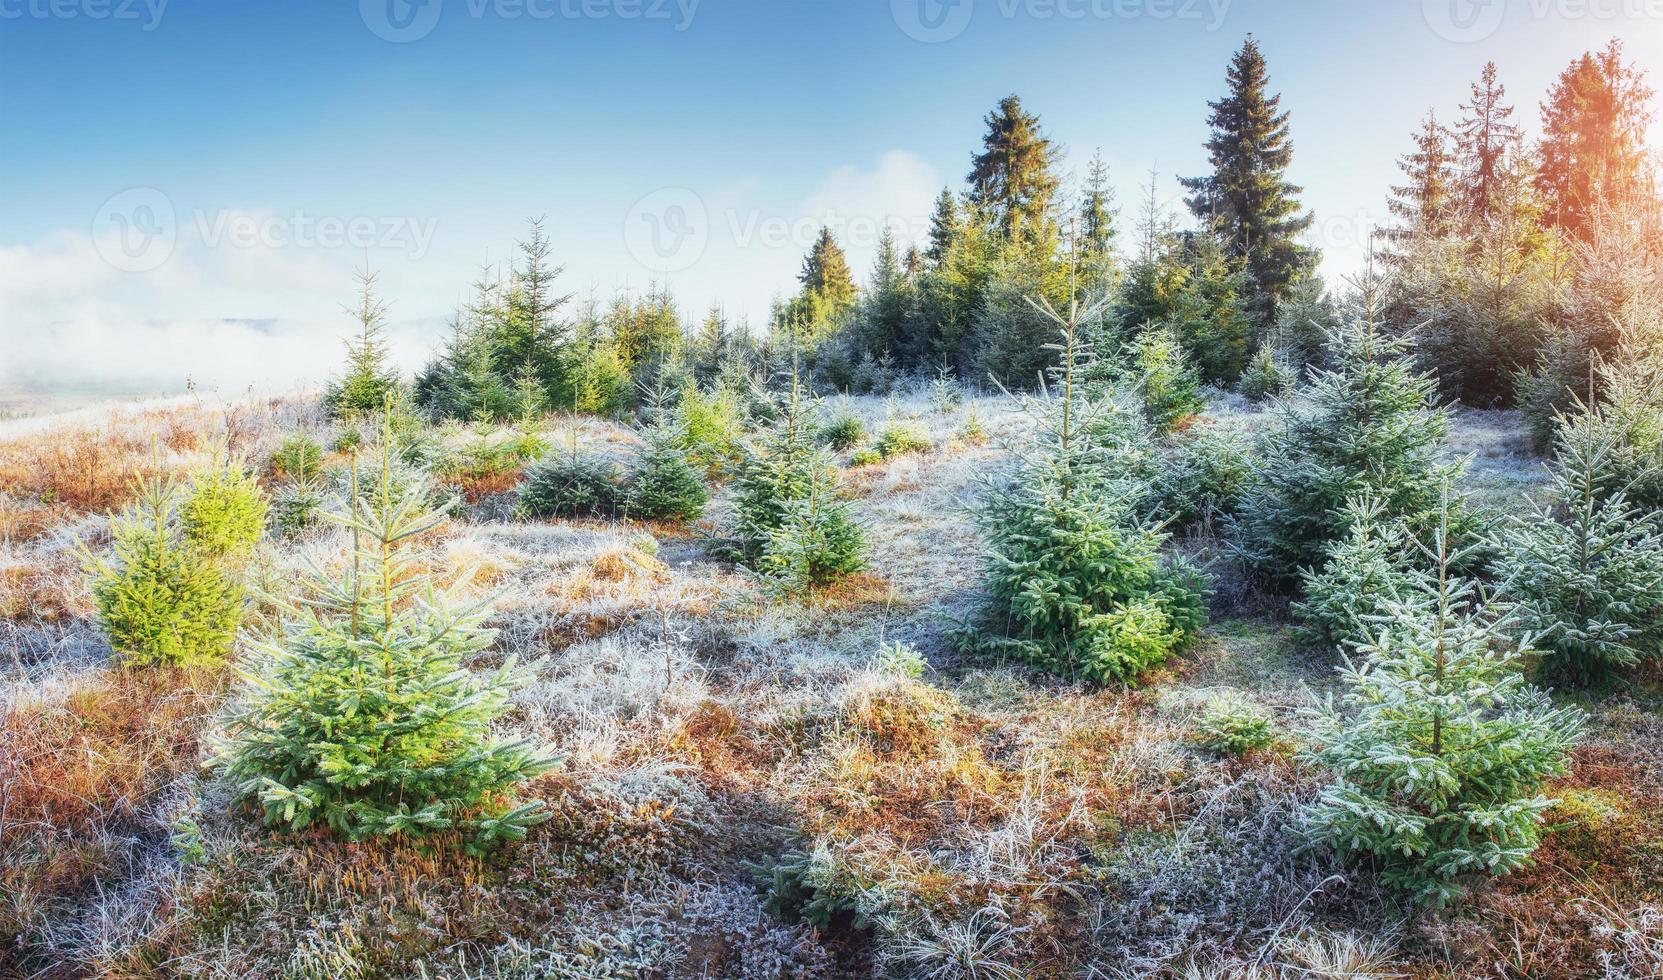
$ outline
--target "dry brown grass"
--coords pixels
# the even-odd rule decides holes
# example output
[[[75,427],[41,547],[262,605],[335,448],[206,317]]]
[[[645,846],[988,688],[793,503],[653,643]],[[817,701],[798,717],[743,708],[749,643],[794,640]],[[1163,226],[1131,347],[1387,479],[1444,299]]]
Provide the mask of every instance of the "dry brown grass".
[[[35,498],[47,504],[62,504],[82,511],[109,512],[128,502],[135,480],[155,472],[150,444],[135,433],[113,430],[41,433],[0,444],[0,492]]]
[[[200,737],[204,723],[217,704],[222,681],[218,675],[167,670],[119,671],[98,671],[74,680],[62,695],[6,704],[0,725],[0,865],[0,973],[4,970],[5,952],[30,931],[40,915],[58,903],[115,886],[132,849],[165,836],[166,827],[157,823],[154,808],[176,781],[195,772],[200,764]]]

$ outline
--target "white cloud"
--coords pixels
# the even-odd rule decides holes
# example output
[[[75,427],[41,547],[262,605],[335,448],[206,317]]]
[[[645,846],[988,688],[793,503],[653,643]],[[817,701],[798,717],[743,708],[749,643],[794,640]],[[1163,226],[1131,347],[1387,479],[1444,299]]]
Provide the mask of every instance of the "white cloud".
[[[177,389],[189,379],[204,388],[284,391],[321,382],[341,363],[341,339],[355,328],[342,308],[355,294],[352,273],[365,259],[363,251],[316,242],[317,229],[282,214],[258,210],[228,210],[209,215],[179,214],[173,246],[142,271],[121,271],[115,222],[96,243],[89,231],[57,233],[35,244],[0,247],[0,381],[54,389],[108,387],[144,392]],[[698,190],[709,212],[709,246],[698,263],[674,276],[669,283],[690,318],[717,301],[762,329],[771,298],[794,291],[801,260],[823,224],[833,228],[858,278],[867,277],[882,228],[892,226],[902,248],[923,239],[933,201],[945,180],[916,153],[894,149],[868,161],[837,166],[807,190],[768,178],[739,176],[721,187]],[[369,260],[383,272],[379,287],[397,325],[389,334],[399,366],[409,372],[420,366],[443,334],[442,315],[478,270],[472,265],[425,253],[438,219],[383,221],[373,230],[389,247],[371,250]],[[604,291],[624,285],[642,287],[654,276],[601,240],[564,259],[576,286],[586,278]],[[232,239],[228,229],[274,229],[288,238]],[[172,209],[163,197],[151,211]]]

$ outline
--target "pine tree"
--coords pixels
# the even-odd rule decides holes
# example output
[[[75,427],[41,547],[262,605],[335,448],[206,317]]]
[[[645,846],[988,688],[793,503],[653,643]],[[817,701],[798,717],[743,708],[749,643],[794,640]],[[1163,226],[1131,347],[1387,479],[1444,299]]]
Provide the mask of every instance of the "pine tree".
[[[1462,894],[1464,878],[1510,873],[1528,864],[1540,840],[1542,816],[1554,802],[1540,794],[1544,782],[1567,771],[1569,751],[1581,731],[1584,716],[1573,708],[1555,708],[1546,695],[1528,686],[1520,666],[1530,648],[1507,641],[1513,625],[1505,610],[1491,603],[1474,582],[1458,578],[1454,569],[1470,560],[1453,546],[1446,505],[1443,519],[1421,550],[1432,566],[1421,587],[1406,599],[1384,601],[1377,636],[1339,670],[1346,690],[1338,707],[1330,700],[1309,713],[1319,747],[1310,758],[1334,771],[1334,781],[1308,813],[1307,832],[1345,855],[1369,858],[1381,868],[1384,880],[1422,903],[1441,904]]]
[[[1260,347],[1242,373],[1237,390],[1248,400],[1256,403],[1287,396],[1293,392],[1295,385],[1295,377],[1286,352],[1278,346],[1266,345]]]
[[[728,533],[728,553],[736,560],[758,568],[777,533],[791,521],[796,503],[810,499],[822,488],[835,485],[834,466],[814,441],[815,433],[803,395],[798,360],[793,351],[788,386],[773,425],[761,437],[745,446],[733,483],[734,489],[733,515]]]
[[[1063,315],[1042,299],[1034,303],[1058,329],[1060,363],[1051,370],[1052,385],[1022,403],[1037,425],[1033,445],[1013,448],[1019,460],[1013,474],[987,482],[975,516],[987,544],[987,599],[979,621],[958,632],[958,643],[967,650],[1010,654],[1063,674],[1099,682],[1130,681],[1191,641],[1204,619],[1203,589],[1196,574],[1161,559],[1166,533],[1139,513],[1152,489],[1136,468],[1127,467],[1114,412],[1119,404],[1084,398],[1079,385],[1090,354],[1079,327],[1101,314],[1103,303],[1083,308],[1076,302]]]
[[[1345,536],[1330,543],[1320,570],[1302,570],[1304,600],[1293,605],[1293,614],[1301,622],[1305,637],[1312,642],[1348,653],[1375,638],[1380,627],[1380,615],[1389,603],[1406,601],[1425,584],[1413,564],[1418,557],[1409,534],[1402,521],[1383,518],[1383,505],[1376,499],[1365,497],[1347,501],[1345,515],[1348,526]]]
[[[387,365],[388,347],[383,335],[387,307],[375,295],[374,287],[378,277],[367,266],[356,273],[361,288],[358,308],[349,311],[361,326],[358,335],[347,340],[348,365],[344,375],[330,386],[325,401],[332,415],[350,419],[369,415],[379,410],[398,385],[397,373]]]
[[[1160,433],[1170,432],[1183,420],[1199,414],[1206,407],[1200,393],[1200,378],[1174,328],[1170,326],[1156,326],[1146,330],[1131,344],[1129,378],[1135,386],[1146,419]]]
[[[1454,151],[1451,144],[1452,134],[1429,112],[1414,137],[1415,149],[1398,160],[1406,183],[1392,186],[1388,208],[1398,225],[1381,231],[1382,236],[1391,241],[1428,237],[1440,237],[1449,231],[1457,189]]]
[[[1602,203],[1650,193],[1646,131],[1651,119],[1650,102],[1653,92],[1638,69],[1623,61],[1622,42],[1613,38],[1603,51],[1583,54],[1560,74],[1542,107],[1543,127],[1537,185],[1550,203],[1551,221],[1576,239],[1586,238],[1596,210]]]
[[[628,476],[623,505],[624,516],[637,520],[659,520],[692,521],[699,517],[709,499],[709,490],[680,445],[680,434],[676,429],[672,418],[666,417],[644,432],[645,446],[633,462]]]
[[[495,632],[483,627],[489,604],[458,607],[455,595],[438,593],[418,569],[412,545],[445,518],[428,508],[428,488],[421,480],[397,481],[388,432],[384,432],[378,470],[353,462],[347,505],[328,518],[351,533],[351,562],[338,580],[314,569],[304,581],[305,600],[287,607],[282,639],[267,645],[248,704],[235,721],[217,759],[243,799],[258,804],[264,822],[297,831],[319,823],[353,841],[377,834],[423,834],[455,827],[470,830],[473,850],[524,836],[528,826],[546,817],[539,804],[509,805],[512,785],[550,769],[555,763],[523,742],[497,742],[490,733],[513,688],[525,679],[512,658],[487,674],[475,675],[464,662],[491,645]]]
[[[1187,280],[1188,271],[1181,259],[1182,238],[1176,231],[1172,217],[1162,209],[1158,194],[1158,175],[1152,169],[1140,208],[1138,222],[1139,241],[1124,278],[1105,317],[1107,331],[1099,331],[1092,339],[1099,346],[1133,336],[1147,325],[1168,321],[1176,308],[1178,294]]]
[[[1280,110],[1280,95],[1269,95],[1267,65],[1255,39],[1249,35],[1227,69],[1228,96],[1210,104],[1212,135],[1206,145],[1214,172],[1207,176],[1182,180],[1193,195],[1187,202],[1195,215],[1222,235],[1231,256],[1244,260],[1251,288],[1249,306],[1258,325],[1267,325],[1275,320],[1277,304],[1286,297],[1291,282],[1312,263],[1312,255],[1295,240],[1315,219],[1302,211],[1297,196],[1303,189],[1285,179],[1293,153],[1287,113]]]
[[[1165,322],[1173,328],[1205,381],[1227,386],[1235,382],[1252,354],[1254,329],[1245,309],[1249,288],[1244,271],[1223,253],[1216,239],[1209,235],[1192,236],[1184,254],[1181,284],[1170,296]]]
[[[802,595],[826,586],[864,567],[864,535],[849,513],[847,507],[835,497],[834,469],[816,466],[811,472],[807,496],[783,503],[780,524],[769,533],[758,561],[758,570],[786,595]]]
[[[1439,238],[1416,238],[1397,259],[1393,303],[1397,325],[1411,332],[1418,361],[1437,377],[1444,395],[1484,408],[1508,404],[1514,392],[1513,374],[1534,362],[1543,341],[1544,325],[1557,320],[1565,260],[1555,235],[1543,233],[1521,174],[1511,172],[1498,179],[1490,192],[1489,213],[1472,220],[1464,231]]]
[[[945,363],[966,376],[975,372],[974,330],[989,286],[999,272],[1001,264],[1001,243],[973,208],[958,225],[941,260],[926,275],[921,290],[922,317],[929,325],[933,361]]]
[[[1277,405],[1275,425],[1260,440],[1263,464],[1245,498],[1234,532],[1244,559],[1277,584],[1291,585],[1300,568],[1321,566],[1330,543],[1346,535],[1345,504],[1355,498],[1372,497],[1381,501],[1383,519],[1405,521],[1413,534],[1425,532],[1437,510],[1440,489],[1449,469],[1438,461],[1439,448],[1448,430],[1448,417],[1435,405],[1435,381],[1413,370],[1403,339],[1385,335],[1378,318],[1382,282],[1371,268],[1353,284],[1358,291],[1357,314],[1329,337],[1327,356],[1334,368],[1312,370],[1307,400]]]
[[[1099,151],[1092,157],[1088,168],[1083,199],[1080,205],[1077,240],[1073,258],[1079,270],[1079,287],[1083,295],[1096,295],[1114,284],[1116,276],[1116,209],[1113,189],[1109,182],[1108,168]]]
[[[1321,277],[1311,272],[1292,283],[1290,296],[1279,308],[1276,322],[1270,334],[1276,347],[1285,352],[1297,377],[1309,365],[1322,366],[1329,337],[1339,326],[1338,313]]]
[[[1503,544],[1502,566],[1507,595],[1520,604],[1519,629],[1532,637],[1552,667],[1586,678],[1657,656],[1663,635],[1663,521],[1656,511],[1642,512],[1630,504],[1623,486],[1614,486],[1621,447],[1613,430],[1589,426],[1570,426],[1561,431],[1546,499],[1528,519],[1516,519]]]
[[[1478,81],[1471,86],[1471,101],[1461,107],[1464,114],[1454,128],[1453,132],[1459,188],[1456,197],[1456,208],[1467,225],[1487,219],[1495,205],[1498,188],[1507,177],[1521,139],[1517,125],[1511,122],[1514,107],[1505,103],[1505,87],[1498,83],[1495,62],[1487,62]]]
[[[185,537],[178,518],[179,487],[169,478],[154,477],[135,482],[135,501],[110,525],[114,541],[111,556],[84,555],[90,590],[98,612],[98,620],[114,652],[125,662],[141,666],[219,666],[228,659],[243,615],[244,591],[241,583],[218,558],[201,552]]]
[[[1056,238],[1055,219],[1051,209],[1060,182],[1054,171],[1060,151],[1044,133],[1038,117],[1024,109],[1017,96],[1009,95],[987,117],[982,151],[974,155],[968,178],[969,200],[1007,241],[1033,243],[1052,241]]]
[[[200,554],[212,559],[235,563],[251,555],[264,531],[270,501],[253,474],[242,460],[228,457],[217,450],[213,463],[192,475],[187,492],[178,509],[179,524],[184,540]]]
[[[845,255],[829,227],[823,227],[805,259],[798,277],[801,288],[799,295],[781,311],[775,322],[783,329],[790,323],[789,332],[800,342],[812,347],[843,325],[857,298],[857,288]]]
[[[933,269],[941,266],[960,230],[960,219],[957,199],[949,188],[943,188],[936,201],[931,217],[928,235],[929,244],[923,254]]]

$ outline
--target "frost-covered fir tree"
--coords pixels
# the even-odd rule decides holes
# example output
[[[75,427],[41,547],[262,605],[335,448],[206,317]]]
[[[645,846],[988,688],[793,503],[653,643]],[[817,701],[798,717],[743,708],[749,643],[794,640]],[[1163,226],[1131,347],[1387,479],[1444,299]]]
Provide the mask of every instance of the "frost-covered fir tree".
[[[1423,583],[1414,569],[1414,549],[1409,535],[1401,521],[1383,519],[1380,501],[1364,497],[1347,502],[1346,517],[1349,527],[1346,536],[1331,543],[1320,571],[1302,571],[1304,601],[1294,604],[1293,611],[1309,641],[1348,652],[1371,639],[1378,627],[1378,615],[1387,603],[1402,601]]]
[[[1618,351],[1610,359],[1598,361],[1596,393],[1591,400],[1578,399],[1573,409],[1559,421],[1560,439],[1578,440],[1593,439],[1609,444],[1609,456],[1601,472],[1599,492],[1606,497],[1621,492],[1637,509],[1650,512],[1663,509],[1663,351],[1650,346],[1650,336],[1630,326]]]
[[[1307,399],[1277,405],[1275,423],[1262,438],[1260,451],[1264,461],[1248,491],[1234,529],[1237,546],[1246,560],[1275,584],[1294,585],[1299,569],[1321,566],[1331,543],[1347,534],[1346,502],[1367,496],[1379,500],[1382,519],[1404,521],[1412,533],[1423,534],[1435,523],[1441,487],[1451,469],[1437,458],[1449,425],[1445,413],[1435,406],[1435,382],[1415,371],[1402,340],[1385,335],[1377,315],[1383,281],[1371,269],[1353,283],[1357,291],[1356,316],[1328,336],[1327,369],[1311,369]]]
[[[357,308],[348,311],[359,323],[358,335],[347,340],[348,363],[344,374],[330,385],[326,394],[326,405],[336,417],[355,418],[379,411],[398,386],[398,375],[388,364],[388,346],[382,335],[386,317],[386,305],[375,296],[376,275],[367,266],[356,274],[361,289]]]
[[[986,601],[978,620],[957,634],[962,648],[983,653],[1010,654],[1067,676],[1099,682],[1130,681],[1191,641],[1204,619],[1204,590],[1197,573],[1162,558],[1167,533],[1142,513],[1152,488],[1138,467],[1129,466],[1125,409],[1117,400],[1084,398],[1077,382],[1090,356],[1079,335],[1080,325],[1101,315],[1101,305],[1083,309],[1076,301],[1063,315],[1042,300],[1035,304],[1060,330],[1059,361],[1048,386],[1023,401],[1036,426],[1031,444],[1010,447],[1019,460],[1012,474],[988,480],[975,516],[986,541]]]
[[[1554,802],[1541,794],[1543,782],[1563,773],[1584,718],[1575,708],[1553,706],[1547,695],[1529,685],[1521,669],[1530,645],[1511,641],[1515,626],[1506,610],[1493,604],[1476,583],[1456,576],[1462,555],[1452,546],[1448,506],[1428,543],[1420,548],[1433,571],[1409,597],[1384,603],[1378,636],[1340,669],[1345,692],[1337,706],[1331,699],[1309,712],[1318,746],[1311,758],[1333,771],[1334,781],[1309,810],[1307,831],[1343,854],[1373,862],[1385,880],[1420,902],[1441,904],[1461,894],[1467,879],[1510,872],[1527,865],[1540,840],[1542,815]]]
[[[689,521],[699,517],[709,500],[709,490],[700,474],[690,462],[680,444],[680,435],[668,421],[651,426],[643,435],[646,444],[632,463],[626,479],[623,508],[626,517],[638,520],[660,520]]]
[[[817,428],[808,416],[794,344],[788,384],[773,425],[759,441],[746,446],[734,482],[734,508],[728,534],[728,553],[736,560],[787,585],[787,591],[802,591],[825,584],[860,567],[863,538],[845,504],[836,497],[837,469],[817,440]]]
[[[1570,425],[1561,430],[1546,501],[1528,518],[1517,520],[1502,541],[1502,566],[1507,594],[1518,603],[1520,628],[1537,636],[1537,645],[1551,666],[1583,678],[1657,656],[1663,639],[1663,521],[1655,511],[1642,511],[1632,505],[1613,477],[1619,450],[1616,432],[1598,426]]]
[[[243,798],[258,805],[265,823],[296,830],[319,823],[354,841],[371,835],[465,829],[472,849],[519,837],[543,816],[538,804],[513,805],[512,786],[550,768],[555,762],[523,742],[498,741],[490,731],[523,675],[511,658],[483,675],[468,669],[465,660],[491,646],[495,632],[483,626],[490,604],[460,605],[455,595],[438,592],[417,566],[414,542],[445,520],[442,512],[430,510],[427,487],[419,481],[398,482],[385,439],[378,466],[363,467],[355,458],[342,508],[325,516],[351,533],[351,560],[337,579],[314,567],[302,582],[305,599],[287,605],[282,638],[264,646],[247,703],[220,749],[219,761]]]

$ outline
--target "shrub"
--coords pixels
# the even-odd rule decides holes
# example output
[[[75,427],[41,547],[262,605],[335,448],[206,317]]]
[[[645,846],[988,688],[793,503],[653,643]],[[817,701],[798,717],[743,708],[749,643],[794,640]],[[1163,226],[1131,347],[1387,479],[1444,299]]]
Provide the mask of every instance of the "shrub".
[[[1283,397],[1292,392],[1295,382],[1293,371],[1288,366],[1284,354],[1267,347],[1261,347],[1244,370],[1239,382],[1239,392],[1251,401],[1260,402],[1273,398]]]
[[[1642,512],[1631,505],[1622,490],[1611,490],[1620,450],[1617,434],[1602,426],[1568,425],[1561,430],[1546,503],[1527,519],[1516,519],[1503,541],[1502,567],[1508,595],[1520,604],[1519,627],[1534,637],[1551,666],[1585,678],[1656,656],[1663,637],[1663,523],[1656,512]]]
[[[921,678],[928,668],[928,663],[921,652],[911,645],[899,642],[889,642],[881,646],[875,659],[875,667],[882,672],[914,680]]]
[[[923,427],[915,423],[890,421],[879,431],[874,441],[874,446],[883,458],[890,459],[911,453],[922,453],[930,451],[933,444]]]
[[[113,522],[113,558],[88,556],[88,574],[101,625],[115,653],[135,665],[212,666],[223,663],[230,654],[243,611],[242,586],[228,574],[222,562],[200,552],[185,539],[177,518],[178,487],[168,479],[154,478],[140,483],[136,501]]]
[[[882,454],[876,447],[864,447],[851,454],[849,463],[853,466],[868,466],[881,464],[885,460]]]
[[[1275,585],[1296,585],[1299,569],[1320,566],[1331,542],[1347,534],[1346,502],[1367,496],[1379,500],[1382,520],[1404,520],[1412,534],[1425,534],[1436,520],[1440,490],[1450,471],[1437,457],[1449,424],[1446,414],[1434,407],[1435,382],[1413,371],[1403,339],[1384,336],[1375,314],[1379,283],[1374,278],[1360,280],[1362,314],[1329,337],[1328,359],[1336,366],[1331,370],[1312,370],[1309,404],[1279,404],[1274,425],[1263,437],[1258,451],[1263,460],[1241,501],[1241,515],[1232,526],[1241,555]]]
[[[1331,701],[1310,712],[1319,746],[1311,758],[1333,770],[1334,781],[1309,811],[1308,831],[1346,856],[1368,857],[1382,869],[1383,879],[1418,901],[1441,904],[1460,894],[1464,875],[1508,873],[1527,864],[1540,839],[1542,815],[1553,803],[1539,792],[1544,781],[1566,772],[1568,752],[1582,727],[1582,715],[1573,708],[1558,708],[1525,681],[1519,662],[1530,651],[1505,640],[1511,625],[1505,611],[1489,606],[1476,585],[1453,574],[1460,557],[1451,550],[1447,509],[1427,551],[1434,571],[1408,599],[1385,602],[1387,623],[1374,644],[1363,646],[1360,659],[1340,668],[1345,691],[1338,708]]]
[[[818,433],[820,443],[835,451],[843,451],[852,448],[866,437],[865,423],[856,415],[850,412],[844,412],[839,414],[820,426]]]
[[[1414,546],[1402,522],[1382,518],[1383,505],[1370,497],[1348,501],[1346,513],[1349,529],[1344,537],[1330,544],[1325,563],[1316,570],[1302,570],[1304,600],[1292,606],[1294,615],[1302,623],[1304,636],[1313,643],[1348,650],[1371,639],[1377,616],[1386,603],[1405,600],[1421,583],[1413,568]]]
[[[1175,331],[1167,326],[1147,328],[1133,343],[1131,349],[1131,378],[1135,381],[1146,419],[1160,431],[1170,431],[1182,420],[1201,412],[1206,406],[1200,394],[1200,379]]]
[[[527,468],[520,487],[516,513],[523,519],[558,517],[567,518],[603,518],[615,514],[623,500],[623,490],[617,468],[611,461],[597,455],[578,451],[574,445],[572,452],[554,454]]]
[[[964,419],[956,431],[956,437],[966,445],[979,446],[986,444],[989,438],[988,434],[979,417],[974,400],[969,405]]]
[[[240,463],[234,461],[221,465],[217,464],[192,476],[183,500],[179,506],[179,522],[185,539],[199,554],[216,559],[242,559],[250,554],[262,536],[269,508],[269,499],[251,473]]]
[[[274,451],[270,461],[271,474],[281,479],[300,480],[315,477],[320,474],[323,454],[323,447],[308,432],[299,432],[285,438]]]
[[[264,647],[259,679],[218,754],[217,762],[237,786],[238,798],[257,803],[263,822],[295,831],[320,823],[353,841],[375,834],[420,834],[452,827],[468,828],[472,849],[523,836],[527,826],[545,817],[539,805],[508,806],[511,786],[555,764],[523,743],[493,741],[490,727],[507,708],[508,693],[523,679],[512,657],[485,676],[464,668],[465,659],[490,647],[495,632],[482,626],[488,604],[459,609],[451,596],[437,593],[411,556],[411,542],[443,521],[444,514],[428,508],[429,495],[419,481],[397,482],[388,449],[382,449],[379,470],[355,481],[361,495],[329,518],[349,531],[356,560],[337,582],[315,573],[304,581],[305,601],[288,607],[282,640]]]
[[[709,491],[701,477],[678,446],[673,431],[656,427],[645,435],[647,445],[633,463],[628,476],[623,508],[626,516],[634,519],[692,521],[701,515],[708,501]]]
[[[1276,742],[1272,719],[1263,709],[1238,696],[1222,696],[1213,700],[1196,719],[1193,741],[1202,748],[1221,755],[1241,756],[1249,752],[1267,749]]]

